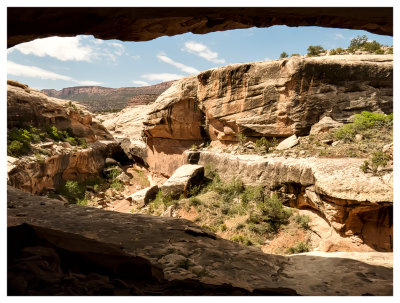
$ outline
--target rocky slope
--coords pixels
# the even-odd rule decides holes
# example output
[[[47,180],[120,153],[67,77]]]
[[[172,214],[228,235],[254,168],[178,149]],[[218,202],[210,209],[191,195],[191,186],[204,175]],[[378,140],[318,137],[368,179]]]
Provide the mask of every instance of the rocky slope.
[[[306,158],[289,158],[268,156],[246,155],[235,155],[207,150],[201,151],[199,164],[211,166],[218,172],[220,177],[228,182],[234,177],[249,185],[262,185],[271,190],[277,192],[282,200],[293,207],[301,209],[310,209],[316,212],[329,223],[337,233],[344,237],[350,237],[355,245],[351,248],[353,251],[358,250],[357,246],[365,244],[378,251],[392,251],[393,247],[393,172],[389,172],[381,176],[363,173],[360,169],[363,159],[331,159],[310,157]]]
[[[43,89],[42,92],[51,97],[70,100],[78,101],[82,104],[88,107],[91,112],[95,112],[113,110],[119,110],[129,106],[131,107],[139,105],[147,104],[156,100],[158,96],[172,85],[173,81],[169,81],[154,85],[141,87],[133,87],[111,88],[95,86],[84,86],[64,88],[61,90],[47,89]]]
[[[349,122],[353,114],[363,111],[391,113],[393,109],[393,55],[371,55],[369,56],[330,56],[306,58],[293,57],[289,59],[231,65],[202,72],[197,76],[188,77],[176,82],[156,100],[144,122],[148,146],[147,161],[153,171],[169,175],[182,163],[179,158],[180,154],[194,143],[210,139],[213,143],[227,144],[238,141],[237,134],[244,134],[247,138],[272,137],[288,137],[294,134],[305,135],[309,133],[312,125],[325,117],[329,117],[338,122]],[[163,154],[167,154],[176,165],[164,162]]]
[[[56,188],[68,180],[76,180],[81,181],[100,172],[104,166],[106,157],[116,154],[120,149],[118,143],[114,141],[112,136],[83,106],[64,100],[49,97],[38,91],[16,82],[8,81],[7,90],[7,117],[8,131],[18,128],[22,129],[32,127],[43,129],[49,126],[54,126],[60,131],[68,130],[78,137],[85,139],[88,144],[84,147],[74,146],[67,142],[46,138],[45,142],[31,143],[32,152],[18,157],[8,157],[8,182],[13,186],[28,192],[38,194],[45,193],[50,189]]]
[[[8,187],[8,238],[13,240],[8,243],[8,287],[9,295],[150,295],[393,295],[393,282],[392,254],[361,253],[341,254],[296,255],[291,257],[267,254],[255,249],[222,239],[204,230],[187,220],[130,214],[125,214],[72,205],[64,206],[62,202],[30,195]]]
[[[313,134],[352,121],[354,115],[364,110],[390,114],[393,110],[393,57],[389,55],[354,55],[350,56],[329,56],[310,58],[294,58],[263,62],[231,65],[203,72],[197,76],[187,77],[175,83],[156,100],[142,115],[123,119],[124,123],[113,120],[113,129],[123,128],[139,135],[135,137],[136,142],[126,145],[125,151],[143,158],[152,172],[169,176],[179,167],[187,162],[188,155],[183,152],[195,144],[210,140],[212,147],[225,146],[238,143],[241,135],[252,142],[261,137],[277,137],[281,140],[292,135],[308,135],[313,125]],[[365,244],[374,250],[391,251],[393,238],[393,175],[390,169],[377,176],[362,172],[360,167],[365,159],[335,159],[306,157],[306,151],[301,151],[295,156],[284,153],[273,156],[231,155],[212,149],[200,152],[200,164],[212,165],[221,177],[228,181],[236,176],[246,184],[262,185],[275,192],[289,205],[299,208],[312,209],[328,222],[334,232],[353,241],[353,248]],[[294,136],[293,146],[300,141]],[[144,142],[148,146],[144,152]]]

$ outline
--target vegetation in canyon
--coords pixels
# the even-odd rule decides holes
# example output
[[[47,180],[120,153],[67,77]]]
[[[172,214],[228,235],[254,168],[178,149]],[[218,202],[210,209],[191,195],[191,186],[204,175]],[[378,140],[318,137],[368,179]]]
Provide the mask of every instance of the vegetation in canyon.
[[[210,232],[215,233],[224,238],[249,246],[261,247],[266,244],[266,241],[274,239],[282,229],[301,229],[308,230],[309,217],[304,215],[300,216],[292,209],[284,206],[276,194],[268,191],[262,186],[244,186],[240,180],[234,179],[229,182],[223,182],[213,168],[207,165],[204,179],[202,184],[191,188],[187,197],[182,196],[175,200],[168,196],[164,196],[160,190],[157,196],[143,209],[138,211],[160,216],[171,208],[180,217],[190,219]],[[308,251],[307,244],[302,245],[303,251]],[[291,251],[281,250],[280,253],[296,253]]]
[[[329,50],[325,50],[322,46],[318,45],[310,45],[307,50],[307,56],[311,57],[318,56],[322,53],[326,53],[330,55],[334,55],[353,54],[357,52],[364,52],[370,54],[393,54],[393,46],[389,47],[390,46],[385,46],[381,44],[375,40],[371,41],[368,41],[368,37],[365,35],[361,36],[358,36],[352,39],[351,40],[349,45],[347,49],[339,48]],[[288,58],[288,54],[286,52],[282,52],[279,58]],[[299,54],[292,54],[291,57],[295,56],[299,56]]]
[[[78,137],[73,133],[71,127],[63,131],[58,130],[56,126],[47,125],[42,129],[31,126],[28,126],[24,128],[15,128],[8,130],[7,137],[7,155],[19,157],[28,154],[32,152],[36,154],[50,155],[49,151],[34,144],[48,141],[59,142],[67,142],[73,146],[84,148],[89,147],[85,139]]]

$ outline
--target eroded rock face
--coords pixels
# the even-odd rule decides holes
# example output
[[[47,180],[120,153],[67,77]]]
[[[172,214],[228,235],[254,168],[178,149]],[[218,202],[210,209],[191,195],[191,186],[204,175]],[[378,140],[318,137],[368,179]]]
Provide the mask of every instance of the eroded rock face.
[[[375,55],[363,56],[345,55],[308,58],[293,57],[288,59],[242,64],[236,64],[205,71],[196,76],[188,77],[176,82],[156,100],[149,110],[147,118],[143,122],[149,148],[147,158],[153,171],[170,175],[182,162],[180,155],[185,147],[189,148],[191,144],[209,139],[215,143],[229,144],[238,140],[237,136],[240,132],[249,138],[270,137],[285,137],[309,134],[311,127],[326,115],[338,122],[348,122],[351,116],[363,110],[388,113],[393,112],[393,55]],[[173,154],[177,165],[173,167],[165,167],[159,154]],[[175,153],[162,148],[173,145],[177,145]],[[163,144],[164,140],[173,140],[176,142]]]
[[[234,155],[209,151],[201,151],[199,164],[212,166],[224,181],[229,181],[233,178],[238,178],[248,185],[262,185],[281,194],[281,198],[292,206],[299,208],[310,208],[318,212],[339,233],[343,236],[358,236],[363,243],[378,251],[392,251],[393,247],[393,185],[384,181],[386,177],[374,176],[370,174],[365,174],[359,169],[364,159],[353,159],[293,158],[274,157],[251,155]]]
[[[24,127],[28,125],[36,127],[43,127],[47,125],[54,125],[60,130],[65,130],[70,127],[74,134],[79,137],[83,137],[90,143],[100,140],[113,140],[112,135],[107,131],[103,125],[93,118],[89,111],[84,107],[76,103],[71,103],[67,100],[63,100],[49,97],[35,89],[27,87],[24,88],[12,81],[8,81],[7,90],[7,128],[18,127]]]
[[[8,277],[9,295],[47,295],[51,294],[72,295],[104,294],[109,295],[206,295],[368,295],[393,295],[393,283],[392,254],[363,253],[359,258],[355,252],[349,258],[342,254],[327,258],[325,254],[284,256],[264,254],[260,250],[222,239],[187,220],[135,214],[126,214],[73,205],[64,206],[62,202],[28,194],[10,187],[7,192],[8,222]]]
[[[8,171],[8,180],[9,184],[18,189],[36,194],[46,193],[48,188],[57,188],[68,180],[82,181],[93,175],[98,175],[105,166],[105,158],[119,150],[118,142],[113,141],[98,141],[88,148],[75,151],[69,149],[65,149],[59,153],[46,158],[40,161],[31,161],[25,158],[14,163],[14,167]]]
[[[321,26],[341,28],[361,29],[379,34],[392,35],[393,29],[393,8],[389,7],[314,7],[266,7],[228,8],[208,7],[186,8],[169,7],[149,8],[127,7],[115,8],[109,7],[71,8],[34,8],[12,7],[7,9],[8,47],[35,39],[52,36],[74,36],[82,34],[91,35],[101,39],[116,39],[124,41],[145,41],[166,35],[170,36],[190,32],[197,34],[204,34],[210,32],[240,28],[261,27],[267,27],[275,25],[300,26]]]

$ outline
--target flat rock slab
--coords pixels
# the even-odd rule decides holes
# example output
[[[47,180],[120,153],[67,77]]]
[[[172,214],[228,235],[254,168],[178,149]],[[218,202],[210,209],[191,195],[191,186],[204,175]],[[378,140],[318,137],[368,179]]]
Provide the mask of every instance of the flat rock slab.
[[[296,135],[292,135],[281,142],[279,144],[276,148],[278,150],[283,150],[288,149],[292,147],[293,147],[299,143],[299,141]]]
[[[158,192],[158,187],[159,186],[155,185],[143,189],[127,197],[127,200],[142,207],[147,204],[150,200],[155,198]]]
[[[97,268],[109,270],[110,274],[108,278],[101,275],[75,275],[79,281],[92,277],[83,291],[88,293],[94,283],[114,283],[113,288],[107,288],[111,293],[117,289],[116,283],[130,294],[142,290],[144,294],[163,295],[201,294],[306,295],[393,295],[393,269],[386,259],[384,266],[338,256],[331,258],[303,255],[285,256],[266,254],[257,249],[226,240],[204,230],[190,221],[181,219],[156,217],[147,215],[121,213],[73,205],[65,205],[59,201],[33,195],[8,187],[8,227],[9,239],[8,249],[16,250],[16,257],[18,247],[34,249],[27,239],[39,238],[42,243],[49,243],[48,249],[62,250],[61,260],[71,254],[76,265],[82,263],[93,271]],[[16,266],[9,266],[8,278],[11,285],[20,279],[29,279],[30,276]],[[51,283],[49,287],[41,292],[37,289],[36,294],[45,294],[61,284],[65,286],[72,278],[66,279],[64,273],[64,278]],[[26,259],[13,258],[18,265]],[[105,277],[100,279],[93,281],[93,277]],[[136,287],[128,288],[135,282]],[[40,278],[43,269],[36,278]],[[112,279],[117,274],[118,280]]]
[[[190,186],[200,183],[204,176],[204,166],[198,165],[187,164],[178,168],[170,178],[161,186],[161,190],[164,195],[169,195],[175,197],[181,194],[185,194]]]

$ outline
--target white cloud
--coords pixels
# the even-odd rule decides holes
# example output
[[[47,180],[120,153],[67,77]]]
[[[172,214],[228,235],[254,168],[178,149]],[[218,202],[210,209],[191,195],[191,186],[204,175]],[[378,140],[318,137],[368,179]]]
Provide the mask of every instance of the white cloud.
[[[7,61],[7,74],[16,76],[20,76],[34,78],[38,78],[50,80],[61,80],[73,82],[82,85],[88,85],[93,86],[103,84],[100,82],[89,80],[76,80],[69,76],[59,74],[34,66],[21,65],[11,61]]]
[[[176,67],[177,68],[186,73],[191,74],[196,74],[200,73],[200,71],[193,67],[191,67],[175,61],[165,55],[161,54],[160,53],[157,57],[157,58],[166,63]]]
[[[194,41],[190,41],[185,43],[185,48],[181,49],[184,51],[194,54],[214,63],[225,63],[225,59],[222,59],[218,58],[218,53],[212,51],[205,45]]]
[[[150,81],[163,81],[161,82],[175,80],[185,77],[184,75],[175,74],[165,73],[160,73],[156,74],[145,74],[140,76]]]
[[[151,85],[147,82],[138,80],[132,80],[132,83],[138,85],[142,86],[146,86]]]
[[[97,86],[102,84],[102,82],[95,81],[91,80],[72,80],[72,81],[77,83],[81,85],[88,86]]]
[[[126,53],[125,47],[120,43],[96,39],[90,36],[82,36],[70,37],[52,37],[40,39],[18,45],[8,50],[7,51],[7,55],[16,50],[26,55],[33,55],[41,57],[49,56],[62,61],[81,61],[92,62],[95,60],[99,60],[106,59],[113,62],[116,62],[118,58]]]
[[[345,39],[345,38],[342,34],[338,33],[335,33],[334,38],[335,40],[340,39]]]
[[[82,45],[81,41],[81,37],[51,37],[49,38],[37,39],[31,42],[23,43],[13,47],[11,51],[17,50],[26,55],[33,55],[41,57],[48,56],[55,58],[62,61],[84,61],[91,62],[92,58],[95,54],[92,48],[86,45]]]
[[[18,76],[32,77],[37,78],[53,80],[60,80],[71,81],[72,79],[71,77],[59,74],[39,68],[40,67],[22,65],[15,63],[11,61],[7,61],[7,74]]]

